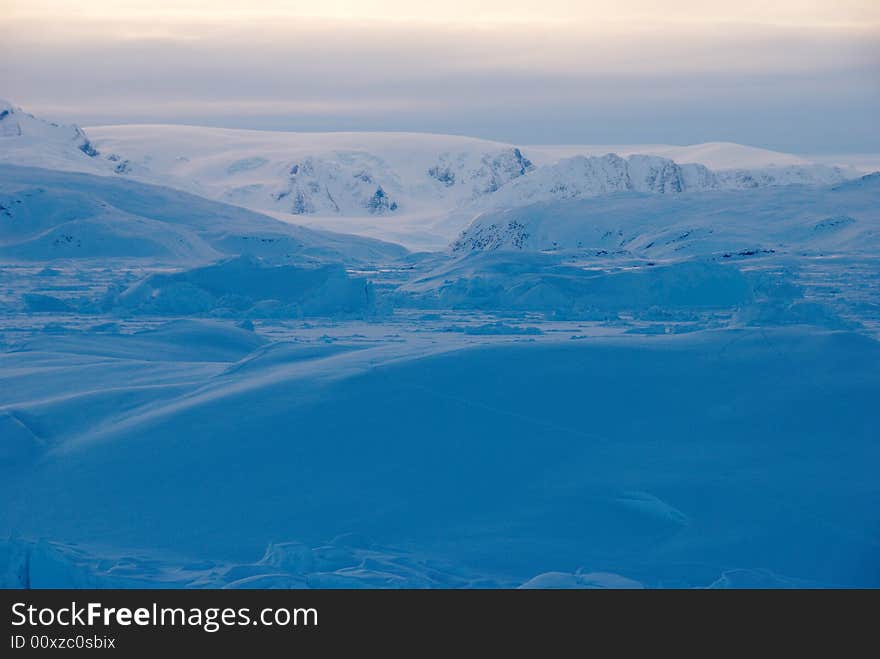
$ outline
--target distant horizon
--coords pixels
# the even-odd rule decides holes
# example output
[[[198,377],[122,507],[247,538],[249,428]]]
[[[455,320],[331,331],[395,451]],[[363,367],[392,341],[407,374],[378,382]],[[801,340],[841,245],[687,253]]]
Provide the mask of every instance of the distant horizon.
[[[702,138],[686,139],[685,133],[677,132],[678,139],[648,139],[649,134],[636,130],[636,135],[645,135],[646,139],[625,139],[625,131],[614,132],[621,139],[589,139],[590,132],[579,139],[574,132],[569,140],[563,135],[546,135],[541,132],[524,132],[525,137],[520,139],[512,136],[510,132],[488,128],[483,132],[452,124],[446,129],[429,124],[387,125],[382,122],[348,121],[336,125],[326,118],[316,117],[294,121],[286,117],[263,117],[255,121],[253,117],[154,117],[139,115],[109,118],[87,113],[81,115],[69,110],[61,111],[39,104],[26,104],[6,98],[14,105],[35,116],[59,123],[75,124],[85,129],[92,127],[138,125],[173,125],[238,130],[251,130],[272,132],[325,133],[413,133],[457,136],[525,146],[583,146],[646,145],[691,146],[710,143],[729,143],[806,157],[865,156],[880,154],[880,140],[860,143],[845,143],[838,149],[836,144],[818,144],[811,150],[808,145],[795,142],[769,140],[761,142],[743,135],[744,139],[723,138],[701,133]]]
[[[37,118],[55,123],[76,125],[87,132],[107,127],[134,126],[175,126],[195,128],[312,134],[357,133],[373,134],[378,133],[446,136],[470,139],[535,149],[561,147],[592,149],[609,149],[610,154],[621,148],[634,149],[642,146],[652,148],[689,148],[715,144],[736,146],[778,153],[825,165],[850,167],[867,172],[880,171],[880,148],[873,150],[810,152],[780,149],[761,144],[712,139],[701,142],[584,142],[531,142],[492,138],[483,135],[425,130],[382,128],[374,130],[342,128],[310,129],[306,128],[266,127],[190,121],[166,121],[140,122],[120,120],[97,123],[84,123],[74,116],[68,117],[62,112],[43,112],[24,106],[12,99],[0,97],[0,102],[5,102]]]
[[[548,147],[635,147],[639,146],[662,147],[688,147],[709,144],[728,144],[782,153],[808,159],[812,158],[820,161],[829,162],[836,157],[853,158],[866,157],[880,169],[880,147],[876,151],[866,150],[859,151],[815,152],[809,153],[783,150],[764,145],[713,139],[700,142],[587,142],[583,141],[531,142],[494,138],[476,134],[388,128],[376,129],[355,129],[341,128],[313,129],[303,128],[265,127],[190,121],[160,121],[150,122],[117,120],[98,123],[85,123],[73,117],[67,117],[60,113],[42,112],[38,109],[33,110],[7,98],[3,99],[12,105],[38,118],[59,123],[75,124],[86,131],[103,127],[159,125],[236,130],[249,130],[265,132],[286,132],[312,134],[331,133],[383,133],[420,134],[457,137],[535,148]]]

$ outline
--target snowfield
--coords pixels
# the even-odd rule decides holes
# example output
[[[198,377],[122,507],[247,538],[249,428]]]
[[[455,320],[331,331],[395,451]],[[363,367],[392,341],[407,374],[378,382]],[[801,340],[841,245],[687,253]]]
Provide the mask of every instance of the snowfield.
[[[880,384],[880,175],[812,163],[794,156],[717,143],[692,147],[519,147],[466,138],[409,134],[296,134],[165,126],[67,127],[50,124],[5,104],[0,121],[0,587],[341,588],[685,588],[880,587],[880,458],[876,409]]]

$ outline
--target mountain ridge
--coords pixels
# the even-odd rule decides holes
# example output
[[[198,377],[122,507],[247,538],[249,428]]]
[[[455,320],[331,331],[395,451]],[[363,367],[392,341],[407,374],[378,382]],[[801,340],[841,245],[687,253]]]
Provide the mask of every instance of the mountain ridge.
[[[572,153],[580,147],[534,147],[525,147],[468,137],[423,133],[366,132],[302,133],[159,124],[100,126],[84,129],[50,123],[16,109],[0,119],[0,162],[123,177],[182,190],[199,196],[316,227],[399,242],[416,249],[441,249],[483,211],[539,202],[586,198],[622,192],[673,194],[728,189],[752,189],[795,184],[817,185],[838,184],[856,176],[855,171],[806,161],[797,157],[722,142],[676,148],[682,157],[706,152],[715,166],[723,153],[735,153],[732,163],[781,161],[780,166],[712,168],[698,162],[680,162],[659,154],[656,144],[653,153],[631,153],[636,147],[618,149],[623,153]]]

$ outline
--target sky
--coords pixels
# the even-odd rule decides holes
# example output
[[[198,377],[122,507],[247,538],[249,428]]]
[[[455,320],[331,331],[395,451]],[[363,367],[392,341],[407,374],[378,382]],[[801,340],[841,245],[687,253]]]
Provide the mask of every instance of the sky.
[[[351,1],[225,0],[0,0],[0,97],[48,118],[88,125],[112,123],[181,123],[264,129],[307,130],[405,130],[463,134],[523,144],[577,143],[584,144],[738,142],[799,153],[880,153],[880,2],[856,0],[665,0],[503,0],[421,2],[402,0]]]

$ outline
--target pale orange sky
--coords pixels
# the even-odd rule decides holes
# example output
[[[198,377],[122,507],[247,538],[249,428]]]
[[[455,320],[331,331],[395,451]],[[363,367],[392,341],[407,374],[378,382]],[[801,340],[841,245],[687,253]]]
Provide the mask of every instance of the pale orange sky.
[[[785,150],[880,151],[876,106],[880,106],[880,3],[876,0],[664,0],[432,0],[313,0],[0,0],[0,95],[37,112],[82,123],[153,121],[286,129],[398,129],[454,132],[518,142],[690,142],[721,140],[747,142]]]
[[[246,17],[293,16],[335,19],[367,19],[378,21],[496,22],[536,21],[570,23],[597,21],[676,22],[749,22],[785,25],[828,25],[878,23],[880,19],[880,3],[870,0],[729,0],[720,2],[712,0],[623,0],[612,2],[601,0],[483,0],[478,3],[468,0],[451,0],[424,2],[408,0],[324,0],[307,2],[294,0],[137,0],[3,0],[6,15],[13,17],[76,18],[87,20],[131,20],[162,17],[192,20],[220,21]]]

